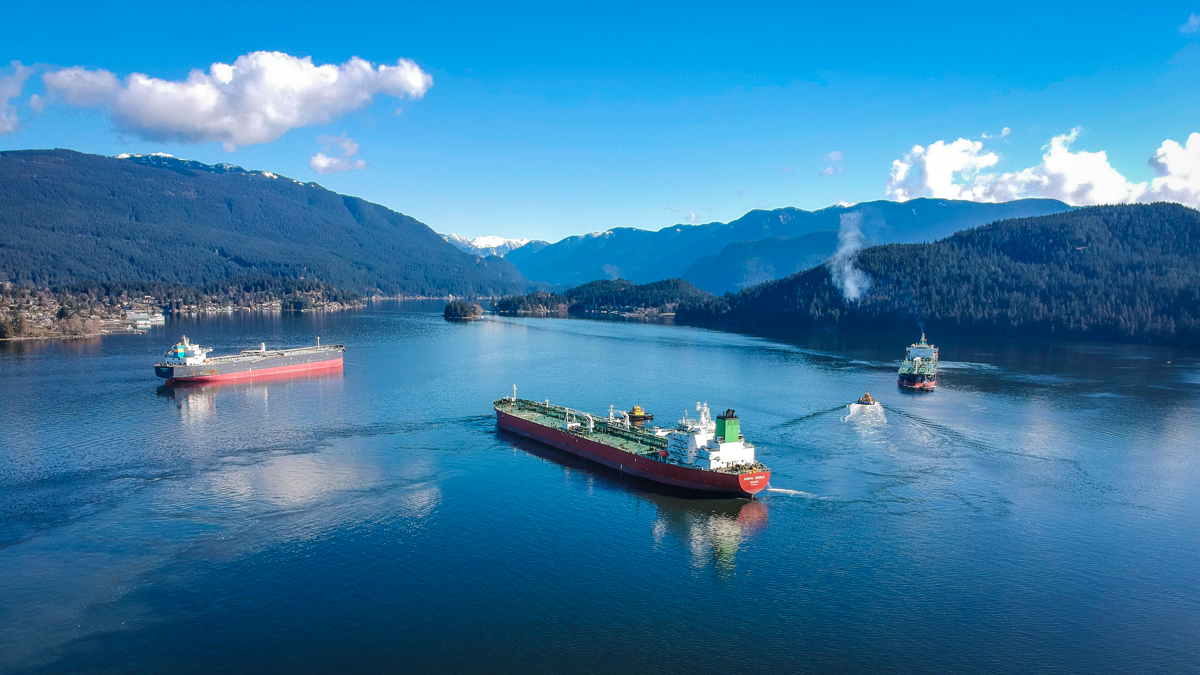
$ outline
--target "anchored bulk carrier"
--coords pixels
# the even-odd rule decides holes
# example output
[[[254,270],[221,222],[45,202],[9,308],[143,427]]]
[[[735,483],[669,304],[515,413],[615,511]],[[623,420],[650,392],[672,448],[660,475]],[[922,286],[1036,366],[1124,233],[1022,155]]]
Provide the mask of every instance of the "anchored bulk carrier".
[[[217,382],[265,377],[286,376],[341,370],[343,366],[344,345],[321,345],[318,337],[316,346],[286,349],[268,350],[263,343],[258,349],[243,350],[238,354],[208,357],[212,349],[199,346],[184,336],[166,355],[167,361],[154,366],[156,375],[166,380],[168,384],[190,382]]]
[[[518,399],[514,385],[513,396],[494,401],[498,425],[504,429],[635,476],[670,485],[700,491],[752,497],[769,485],[770,471],[755,459],[755,449],[739,432],[739,420],[732,409],[712,420],[707,404],[697,403],[698,419],[685,417],[672,429],[638,427],[631,422],[629,413],[611,411],[604,417],[542,402]]]
[[[898,372],[898,385],[903,388],[930,390],[936,388],[939,351],[937,347],[929,344],[923,332],[920,342],[911,344],[907,349],[905,359]]]

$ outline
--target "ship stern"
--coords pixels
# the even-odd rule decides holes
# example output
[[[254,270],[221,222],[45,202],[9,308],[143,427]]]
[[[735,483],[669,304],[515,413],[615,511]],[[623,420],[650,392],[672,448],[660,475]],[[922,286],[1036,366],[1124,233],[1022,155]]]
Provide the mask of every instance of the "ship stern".
[[[749,496],[753,496],[767,488],[769,484],[770,476],[770,471],[766,469],[761,470],[738,475],[740,489]]]

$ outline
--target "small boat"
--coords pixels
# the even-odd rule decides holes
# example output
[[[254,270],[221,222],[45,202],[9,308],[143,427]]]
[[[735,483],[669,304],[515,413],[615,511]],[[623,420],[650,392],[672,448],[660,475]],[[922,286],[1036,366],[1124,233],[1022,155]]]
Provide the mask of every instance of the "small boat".
[[[868,391],[856,402],[856,404],[866,406],[871,406],[882,405],[872,398]]]
[[[631,410],[626,414],[631,422],[637,425],[641,425],[646,421],[654,419],[654,415],[646,412],[639,404],[635,404]]]

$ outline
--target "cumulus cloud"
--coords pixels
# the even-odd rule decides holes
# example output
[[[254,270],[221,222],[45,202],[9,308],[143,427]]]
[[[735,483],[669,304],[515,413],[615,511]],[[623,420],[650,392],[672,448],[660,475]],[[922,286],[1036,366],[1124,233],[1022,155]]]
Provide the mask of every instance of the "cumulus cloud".
[[[1192,133],[1184,145],[1171,140],[1164,141],[1148,162],[1159,176],[1152,180],[1150,187],[1142,201],[1174,201],[1200,208],[1200,133]]]
[[[5,76],[0,76],[0,134],[6,134],[16,131],[19,127],[19,119],[16,107],[8,102],[20,96],[24,83],[33,73],[33,69],[22,65],[20,61],[12,61],[11,66],[13,74]]]
[[[1132,183],[1110,165],[1105,152],[1071,151],[1070,146],[1081,134],[1077,127],[1069,133],[1056,136],[1045,146],[1042,161],[1036,166],[1014,172],[1000,174],[983,172],[1000,161],[994,152],[984,152],[982,142],[960,139],[949,144],[939,141],[927,147],[917,146],[894,162],[886,187],[888,196],[902,201],[922,196],[992,202],[1034,197],[1054,198],[1075,205],[1145,201],[1156,194],[1154,186],[1148,191],[1146,183]],[[1190,184],[1181,172],[1188,166],[1189,150],[1175,144],[1171,147],[1163,143],[1161,165],[1166,172],[1156,183],[1164,186]],[[1183,203],[1195,204],[1194,200]]]
[[[258,51],[238,57],[233,64],[213,63],[207,72],[194,69],[185,80],[163,80],[135,72],[122,80],[107,70],[89,70],[78,66],[45,73],[43,77],[48,102],[60,101],[77,106],[96,106],[106,109],[120,129],[154,140],[222,143],[227,152],[239,147],[273,141],[293,128],[328,123],[346,113],[370,104],[376,95],[421,98],[432,85],[432,78],[409,59],[399,59],[395,65],[378,65],[357,57],[340,64],[315,65],[309,57],[300,58],[279,52]]]
[[[351,159],[358,153],[359,145],[354,139],[348,138],[344,132],[341,136],[321,135],[316,140],[327,147],[310,158],[310,168],[322,175],[352,170],[361,170],[367,168],[367,163],[362,159]],[[333,156],[324,154],[331,151],[334,145],[342,150],[342,157]]]
[[[1195,14],[1191,14],[1186,22],[1178,28],[1181,34],[1191,34],[1200,33],[1200,15]]]
[[[1006,126],[1002,128],[1001,132],[998,135],[994,135],[986,133],[981,134],[981,138],[987,140],[991,139],[1004,138],[1008,136],[1011,132],[1010,128]]]
[[[931,196],[937,198],[987,200],[974,195],[973,189],[980,179],[982,170],[993,166],[1000,160],[997,154],[989,152],[984,154],[982,142],[961,138],[948,144],[940,140],[926,147],[916,145],[900,159],[894,161],[887,185],[887,195],[900,201],[922,196]]]
[[[687,218],[688,222],[693,224],[697,222],[699,218],[697,214],[694,210],[689,210]]]
[[[825,162],[841,162],[843,159],[843,154],[839,151],[831,151],[824,159]]]

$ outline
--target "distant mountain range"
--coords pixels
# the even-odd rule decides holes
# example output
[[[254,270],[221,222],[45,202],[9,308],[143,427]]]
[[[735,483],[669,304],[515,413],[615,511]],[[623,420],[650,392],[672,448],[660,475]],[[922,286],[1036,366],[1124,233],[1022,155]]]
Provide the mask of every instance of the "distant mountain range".
[[[497,236],[482,236],[470,239],[452,233],[442,235],[445,240],[464,252],[478,256],[494,256],[503,257],[515,250],[531,244],[545,246],[548,242],[532,242],[528,239],[510,239]]]
[[[230,279],[265,277],[314,280],[353,292],[413,295],[497,295],[526,292],[530,284],[513,265],[498,256],[483,257],[463,253],[421,222],[385,207],[266,171],[253,171],[231,164],[210,165],[163,155],[107,157],[54,149],[50,151],[4,151],[0,157],[0,280],[48,286],[95,280],[106,282],[158,282],[199,286]]]
[[[964,229],[1007,218],[1035,216],[1068,211],[1071,207],[1057,200],[1029,199],[997,204],[935,199],[917,199],[906,202],[877,201],[810,211],[793,208],[755,210],[732,222],[672,226],[656,231],[626,228],[575,236],[532,250],[518,249],[506,256],[527,278],[565,287],[603,278],[625,278],[638,284],[678,276],[709,292],[722,293],[791,274],[819,263],[834,253],[843,216],[852,217],[867,239],[874,243],[906,243],[932,241]]]
[[[928,332],[931,337],[955,335],[1121,340],[1200,346],[1200,212],[1177,204],[1160,204],[1093,207],[1039,217],[1011,219],[964,231],[932,243],[875,246],[861,250],[846,262],[861,274],[867,288],[858,300],[850,300],[827,264],[745,290],[732,297],[699,298],[679,308],[676,321],[754,331],[824,328],[880,331]]]

